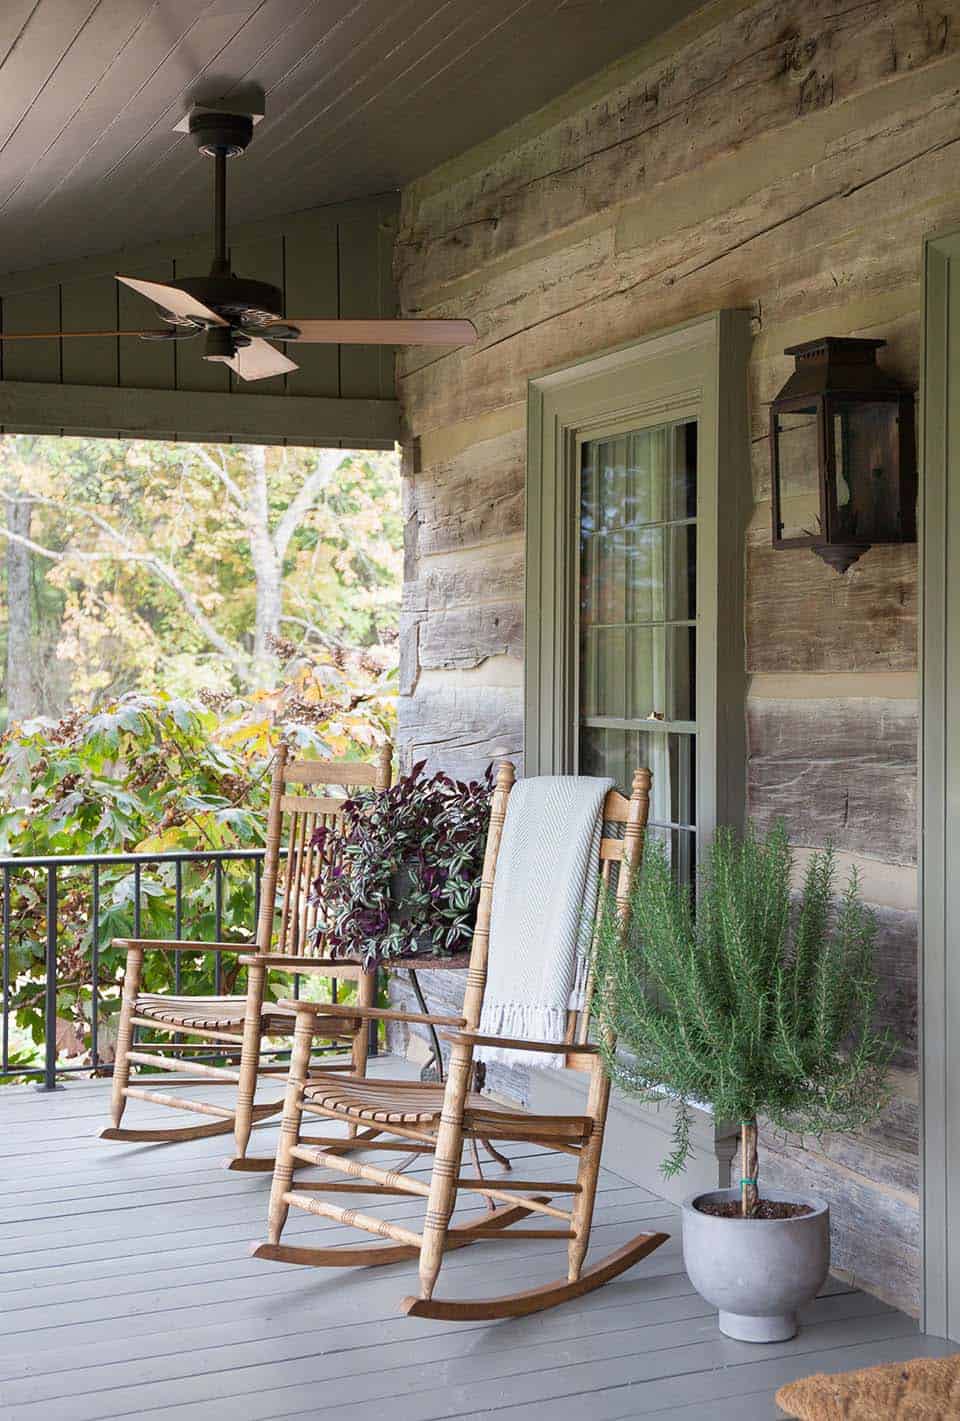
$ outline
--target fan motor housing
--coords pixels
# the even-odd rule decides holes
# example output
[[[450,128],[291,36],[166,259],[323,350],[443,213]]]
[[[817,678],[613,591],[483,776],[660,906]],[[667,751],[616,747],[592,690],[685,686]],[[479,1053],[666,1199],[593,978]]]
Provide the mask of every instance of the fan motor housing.
[[[229,157],[238,156],[244,152],[252,137],[254,122],[251,115],[226,113],[200,109],[189,115],[189,131],[200,152],[206,156],[214,157],[221,153]]]

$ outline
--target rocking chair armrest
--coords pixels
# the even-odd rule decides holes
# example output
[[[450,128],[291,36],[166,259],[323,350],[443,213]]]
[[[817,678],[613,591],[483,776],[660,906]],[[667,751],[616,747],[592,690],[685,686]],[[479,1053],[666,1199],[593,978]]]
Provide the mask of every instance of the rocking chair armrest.
[[[467,1030],[461,1030],[454,1032],[440,1032],[441,1038],[454,1044],[485,1045],[517,1050],[555,1054],[598,1054],[599,1047],[590,1043],[553,1042],[535,1041],[519,1038],[511,1038],[485,1034]]]
[[[404,1012],[374,1007],[365,1007],[353,1005],[310,1002],[291,999],[282,999],[277,1003],[280,1007],[298,1012],[324,1016],[361,1017],[365,1019],[429,1024],[433,1025],[457,1027],[465,1025],[465,1019],[456,1017]]]
[[[264,965],[267,969],[300,974],[313,973],[343,980],[356,980],[365,975],[365,971],[360,963],[346,959],[329,959],[305,957],[279,953],[248,953],[240,958],[240,964],[244,966]]]
[[[111,946],[115,948],[154,950],[169,952],[188,952],[195,955],[204,952],[232,952],[237,953],[250,951],[251,944],[239,942],[193,941],[133,938],[113,938]]]

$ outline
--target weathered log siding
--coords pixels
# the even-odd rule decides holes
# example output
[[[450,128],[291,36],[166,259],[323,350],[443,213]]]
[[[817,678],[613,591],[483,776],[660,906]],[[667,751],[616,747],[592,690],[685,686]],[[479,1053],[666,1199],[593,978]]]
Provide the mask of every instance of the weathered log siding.
[[[918,379],[922,237],[960,220],[960,0],[716,0],[667,35],[531,118],[421,180],[404,194],[396,268],[405,315],[470,315],[481,334],[477,348],[442,355],[411,352],[400,365],[400,386],[406,417],[408,577],[400,735],[404,753],[459,772],[479,769],[493,751],[521,749],[522,503],[526,380],[540,371],[721,307],[746,307],[754,317],[750,386],[755,512],[745,547],[751,810],[762,820],[784,814],[800,847],[835,840],[842,866],[856,865],[881,918],[882,1013],[901,1041],[897,1099],[881,1130],[806,1153],[794,1142],[778,1148],[772,1171],[817,1184],[835,1203],[840,1266],[905,1307],[917,1305],[916,1127],[893,1129],[892,1118],[913,1118],[916,1017],[916,549],[875,548],[841,578],[808,552],[773,553],[769,538],[768,405],[792,365],[783,347],[823,333],[882,336],[884,364],[913,385]]]

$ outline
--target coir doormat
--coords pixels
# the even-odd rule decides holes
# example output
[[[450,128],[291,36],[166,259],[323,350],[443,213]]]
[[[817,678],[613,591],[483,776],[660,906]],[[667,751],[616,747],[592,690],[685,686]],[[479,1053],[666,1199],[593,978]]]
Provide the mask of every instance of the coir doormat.
[[[787,1384],[777,1392],[776,1402],[786,1415],[798,1421],[949,1421],[960,1421],[960,1353],[946,1358],[925,1358],[834,1375],[818,1374]]]

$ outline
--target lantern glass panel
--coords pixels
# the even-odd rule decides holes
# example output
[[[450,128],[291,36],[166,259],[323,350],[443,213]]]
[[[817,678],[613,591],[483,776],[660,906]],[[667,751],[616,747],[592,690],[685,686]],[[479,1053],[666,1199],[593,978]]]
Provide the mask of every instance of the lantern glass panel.
[[[779,410],[776,415],[777,465],[779,488],[780,537],[784,539],[817,537],[821,535],[820,502],[820,441],[817,405],[812,404],[807,408],[796,410]]]
[[[898,537],[897,511],[899,507],[899,407],[897,401],[832,401],[831,420],[836,492],[836,526],[832,531],[833,539],[848,538],[852,541],[868,543],[893,540]]]

